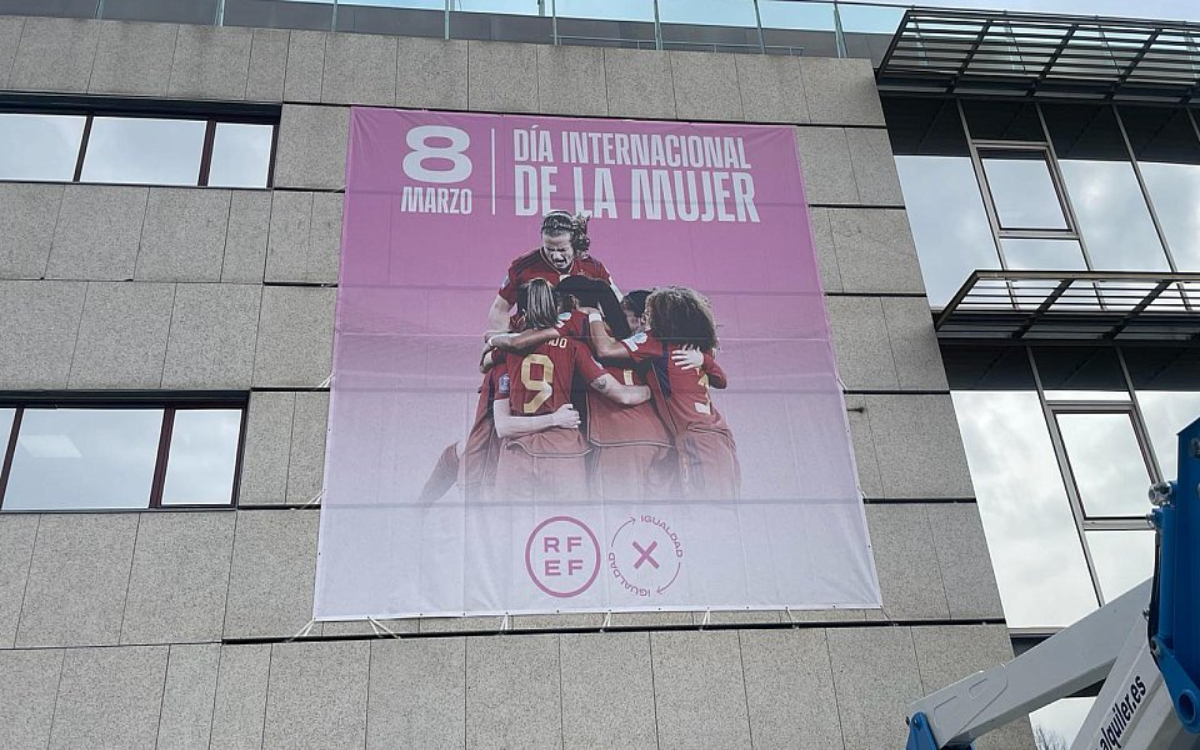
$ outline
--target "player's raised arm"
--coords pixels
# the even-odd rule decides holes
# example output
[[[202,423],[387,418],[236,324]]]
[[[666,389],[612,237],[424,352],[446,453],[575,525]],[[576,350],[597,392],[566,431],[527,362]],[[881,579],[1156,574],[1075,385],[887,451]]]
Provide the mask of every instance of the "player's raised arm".
[[[602,317],[598,311],[589,308],[585,310],[588,314],[590,338],[590,343],[595,354],[600,360],[631,361],[632,357],[628,349],[609,334]]]
[[[612,374],[604,373],[603,375],[590,381],[589,386],[609,399],[622,406],[636,406],[646,402],[652,397],[649,387],[644,385],[627,385],[619,383]]]
[[[511,412],[510,401],[507,397],[493,402],[493,414],[497,435],[502,438],[513,438],[532,434],[554,428],[579,429],[580,417],[572,404],[565,404],[553,413],[536,416],[514,416]]]
[[[512,306],[510,302],[506,300],[498,294],[493,302],[488,314],[488,323],[490,331],[504,332],[509,329],[509,320]]]
[[[557,328],[548,328],[537,330],[527,330],[520,333],[509,333],[494,335],[488,339],[488,344],[495,349],[506,352],[523,352],[528,351],[557,338],[561,335]]]

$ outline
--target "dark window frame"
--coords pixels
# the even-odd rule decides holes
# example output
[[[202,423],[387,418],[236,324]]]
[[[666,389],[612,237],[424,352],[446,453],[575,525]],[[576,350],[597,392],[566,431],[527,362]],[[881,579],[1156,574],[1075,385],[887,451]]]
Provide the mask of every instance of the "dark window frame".
[[[0,114],[14,114],[85,117],[85,121],[76,158],[74,173],[71,180],[20,180],[0,178],[0,183],[75,184],[129,186],[176,187],[213,187],[230,190],[268,190],[273,188],[281,112],[281,105],[243,105],[224,103],[185,102],[136,100],[90,97],[0,96]],[[81,179],[95,117],[114,118],[184,120],[206,123],[200,163],[195,183],[158,183],[90,181]],[[265,185],[256,187],[210,186],[209,182],[217,124],[269,125],[272,129]]]
[[[3,452],[0,462],[0,513],[6,512],[3,505],[24,413],[27,408],[44,409],[69,408],[99,410],[124,409],[163,410],[150,490],[145,506],[99,509],[65,507],[9,511],[15,513],[112,512],[140,512],[148,510],[225,510],[238,508],[248,420],[248,394],[239,392],[165,394],[98,394],[84,391],[60,394],[0,394],[0,409],[14,409],[14,415],[7,435],[0,435]],[[200,410],[237,410],[240,414],[232,487],[228,504],[194,504],[174,503],[164,506],[162,502],[169,462],[175,415],[180,411],[195,411]]]

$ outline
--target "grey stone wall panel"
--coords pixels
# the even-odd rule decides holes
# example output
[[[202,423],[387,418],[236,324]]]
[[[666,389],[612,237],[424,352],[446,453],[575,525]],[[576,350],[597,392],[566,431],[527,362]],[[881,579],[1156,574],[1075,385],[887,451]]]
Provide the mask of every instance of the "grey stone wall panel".
[[[886,297],[881,299],[900,387],[904,389],[945,390],[949,388],[934,328],[928,300],[923,297]]]
[[[546,114],[604,117],[608,114],[604,57],[604,49],[563,45],[557,46],[537,45],[537,79],[539,112]]]
[[[881,299],[876,297],[837,296],[826,299],[839,375],[846,388],[852,390],[896,390],[899,385],[895,360],[891,347]]]
[[[65,189],[54,235],[47,271],[47,278],[81,280],[133,280],[149,192],[146,187],[122,187],[87,185],[68,185]]]
[[[134,276],[136,280],[159,281],[213,282],[220,281],[229,219],[231,192],[224,190],[200,190],[192,188],[150,188]]]
[[[219,389],[248,389],[252,379],[256,338],[262,290],[259,285],[227,284],[180,284],[176,291],[162,380],[162,388]]]
[[[467,748],[488,747],[556,748],[562,745],[560,669],[558,634],[468,639],[466,650],[466,742]]]
[[[38,522],[38,515],[0,515],[0,571],[5,572],[0,578],[0,649],[11,648],[14,644],[17,633],[22,604],[32,558]]]
[[[383,106],[393,106],[396,100],[397,42],[395,37],[367,34],[338,33],[327,36],[320,101],[326,103]]]
[[[468,41],[444,41],[411,37],[399,37],[398,42],[396,105],[400,107],[457,110],[466,110],[468,106]]]
[[[15,184],[0,185],[0,279],[39,279],[45,276],[56,224],[64,190],[63,185]]]
[[[95,60],[102,23],[93,21],[49,18],[26,18],[8,84],[12,90],[41,91],[65,93],[83,93],[87,91]]]
[[[284,105],[279,128],[275,170],[275,186],[288,188],[339,189],[344,187],[350,109],[346,107]]]
[[[271,102],[281,102],[283,97],[290,37],[290,31],[279,29],[254,28],[253,32],[246,88],[244,98],[248,101]]]
[[[210,740],[215,696],[222,648],[218,642],[205,644],[175,645],[170,647],[156,742],[156,750],[185,750],[189,748],[207,748]]]
[[[317,531],[320,513],[310,510],[238,511],[224,630],[224,638],[293,637],[311,621],[315,578]]]
[[[865,403],[886,496],[895,499],[969,498],[974,496],[964,451],[950,396],[946,394],[928,395],[867,395]]]
[[[706,632],[653,632],[651,636],[656,711],[659,745],[667,747],[695,746],[730,747],[748,747],[751,743],[747,698],[738,633],[734,631],[710,631]]]
[[[837,204],[854,205],[860,202],[859,193],[850,159],[850,151],[845,129],[829,127],[806,127],[796,127],[797,146],[802,169],[806,198],[810,204]]]
[[[465,748],[465,700],[466,639],[458,637],[402,640],[378,640],[371,643],[367,748],[379,750],[404,747],[423,748]]]
[[[805,124],[811,121],[801,69],[801,58],[789,56],[761,55],[733,55],[745,118],[748,122]]]
[[[336,284],[338,279],[341,239],[343,196],[338,194],[296,192],[273,193],[265,277],[266,282],[285,283],[313,283]]]
[[[180,26],[172,24],[160,24],[108,21],[102,22],[94,66],[88,88],[90,94],[113,94],[162,97],[168,93],[176,42]]]
[[[236,101],[244,99],[247,93],[252,47],[255,31],[249,28],[215,27],[180,25],[178,31],[168,90],[169,96],[177,98],[210,99]]]
[[[658,52],[605,48],[605,75],[607,84],[608,114],[614,117],[659,118],[669,119],[676,117],[676,110],[670,56]]]
[[[827,293],[843,292],[844,288],[842,283],[835,245],[833,239],[829,216],[830,209],[818,207],[808,207],[810,227],[821,279],[822,290]]]
[[[286,498],[288,504],[301,505],[311,502],[322,490],[329,408],[329,392],[298,392],[296,396],[295,410],[291,433]]]
[[[272,648],[266,718],[262,748],[332,747],[364,747],[366,739],[369,657],[372,644],[364,641],[276,644]]]
[[[880,498],[885,496],[883,485],[875,452],[874,439],[871,430],[870,421],[865,412],[866,400],[862,394],[845,394],[845,399],[851,439],[858,476],[859,488],[865,498]]]
[[[161,384],[175,290],[175,284],[151,283],[93,282],[89,284],[69,381],[70,388],[158,388]]]
[[[0,329],[0,386],[11,390],[63,388],[67,385],[85,300],[86,284],[82,282],[7,281],[0,284],[0,319],[6,322]]]
[[[1001,601],[987,546],[987,542],[978,508],[975,504],[964,503],[929,507],[929,516],[933,538],[950,607],[950,616],[955,619],[1003,618],[1003,611]]]
[[[136,514],[41,515],[15,646],[19,648],[94,645],[118,644],[132,560],[138,518]]]
[[[860,125],[881,127],[885,125],[871,61],[864,59],[845,59],[806,56],[798,58],[805,88],[808,93],[808,111],[814,123],[837,125]]]
[[[468,103],[471,110],[520,113],[535,113],[539,111],[538,94],[537,46],[511,43],[468,41]]]
[[[262,747],[269,679],[272,645],[268,644],[222,646],[220,657],[209,747],[213,750],[237,750]]]
[[[14,66],[25,21],[24,17],[6,17],[0,19],[0,87],[8,88],[10,75]]]
[[[866,510],[871,542],[882,594],[884,615],[892,619],[948,619],[950,612],[926,506],[919,504],[889,504],[868,505]]]
[[[260,284],[264,279],[273,192],[236,190],[231,192],[230,210],[225,239],[225,249],[222,263],[221,278],[223,282]]]
[[[642,632],[626,633],[585,633],[561,635],[562,735],[564,748],[633,747],[654,747],[657,743],[655,713],[654,678],[651,665],[650,633]]]
[[[255,391],[250,396],[240,490],[239,505],[285,504],[287,499],[288,475],[296,400],[295,392],[269,392]]]
[[[834,692],[833,678],[825,631],[819,627],[788,630],[746,630],[739,633],[752,737],[756,746],[780,748],[841,748],[842,735]]]
[[[924,693],[910,629],[906,627],[875,627],[871,628],[839,628],[826,630],[845,750],[874,750],[903,747],[907,737],[904,711],[908,704],[922,697]]]
[[[739,121],[745,118],[736,64],[731,56],[702,52],[670,51],[669,55],[677,117],[682,120],[700,120]]]
[[[893,293],[925,293],[914,241],[904,211],[896,209],[831,208],[827,212],[840,275],[844,291],[849,292],[882,294]]]
[[[38,649],[40,650],[0,651],[0,694],[6,697],[0,701],[0,748],[43,748],[47,746],[50,735],[63,660],[67,651],[62,649]]]
[[[143,646],[124,648],[88,648],[67,650],[64,660],[49,748],[66,750],[84,747],[153,748],[156,742],[168,653],[167,646]]]
[[[126,644],[143,644],[218,641],[222,633],[233,543],[234,514],[226,512],[205,513],[141,513],[121,630],[121,643]]]
[[[887,132],[881,128],[849,128],[845,132],[860,202],[864,205],[887,206],[903,206],[904,202],[894,158]]]
[[[286,58],[286,71],[283,92],[283,101],[294,102],[319,102],[321,98],[325,53],[328,35],[326,32],[293,30],[289,32],[288,52]]]
[[[262,307],[257,342],[253,383],[255,387],[286,387],[315,388],[327,379],[331,373],[334,305],[336,290],[331,288],[305,287],[266,287],[263,291]]]

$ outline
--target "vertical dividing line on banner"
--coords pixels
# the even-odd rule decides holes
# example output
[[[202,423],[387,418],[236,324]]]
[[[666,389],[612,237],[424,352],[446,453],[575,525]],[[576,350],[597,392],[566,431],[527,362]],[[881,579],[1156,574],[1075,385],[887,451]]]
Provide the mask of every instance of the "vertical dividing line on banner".
[[[494,217],[496,214],[496,157],[495,134],[495,128],[492,128],[490,132],[491,160],[491,212]]]

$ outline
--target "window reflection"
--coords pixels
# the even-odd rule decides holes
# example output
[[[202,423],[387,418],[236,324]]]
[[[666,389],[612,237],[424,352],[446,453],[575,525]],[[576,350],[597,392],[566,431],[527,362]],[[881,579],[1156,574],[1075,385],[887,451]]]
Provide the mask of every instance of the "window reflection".
[[[943,307],[976,269],[996,269],[1000,264],[973,168],[968,157],[928,156],[896,156],[896,163],[930,304],[934,307]]]
[[[7,451],[8,443],[11,433],[12,424],[15,413],[15,409],[7,408],[0,408],[0,461],[2,461],[4,453]]]
[[[1001,228],[1006,229],[1034,229],[1065,230],[1069,229],[1049,168],[1045,151],[981,151],[980,156]]]
[[[217,123],[215,133],[208,185],[222,187],[265,187],[267,183],[273,135],[273,125],[230,123]]]
[[[3,500],[4,510],[35,510],[141,508],[147,506],[155,467],[163,412],[158,409],[51,409],[27,408],[24,412],[8,485]]]
[[[1166,391],[1138,391],[1137,395],[1140,408],[1163,478],[1167,480],[1175,480],[1178,474],[1178,432],[1200,418],[1200,392]]]
[[[1127,148],[1111,106],[1043,105],[1043,111],[1071,202],[1095,270],[1164,270],[1169,266],[1132,166]]]
[[[1038,745],[1039,748],[1068,748],[1073,744],[1087,716],[1094,704],[1095,698],[1064,698],[1030,713],[1030,719],[1036,739],[1040,737],[1043,743]]]
[[[1034,104],[1030,102],[1012,102],[989,100],[982,101],[962,100],[962,108],[971,137],[976,139],[1036,142],[1044,142],[1045,136]]]
[[[1013,627],[1067,626],[1098,606],[1078,534],[1036,392],[955,391],[953,398],[1008,624]]]
[[[1141,516],[1147,512],[1146,495],[1151,478],[1134,430],[1134,425],[1128,413],[1058,413],[1056,417],[1072,472],[1086,513],[1089,517],[1106,516]]]
[[[1200,141],[1188,111],[1181,109],[1122,106],[1119,111],[1152,203],[1178,269],[1194,271],[1200,270],[1200,212],[1196,208],[1200,203]]]
[[[205,121],[167,119],[94,117],[82,174],[83,181],[117,183],[195,185],[198,181],[206,125]]]
[[[241,420],[241,410],[179,410],[175,414],[162,501],[162,505],[228,505],[231,501]]]
[[[0,113],[0,179],[28,181],[69,181],[73,180],[86,117],[76,116]]]
[[[1111,601],[1153,576],[1155,556],[1155,532],[1148,530],[1122,530],[1088,531],[1086,536],[1104,600]],[[1150,507],[1147,501],[1145,505],[1147,513]]]

